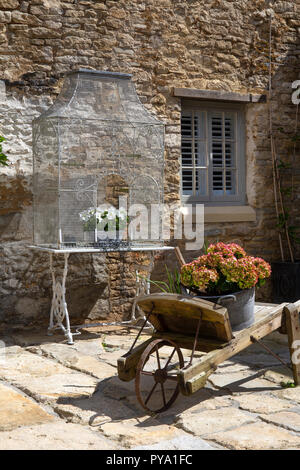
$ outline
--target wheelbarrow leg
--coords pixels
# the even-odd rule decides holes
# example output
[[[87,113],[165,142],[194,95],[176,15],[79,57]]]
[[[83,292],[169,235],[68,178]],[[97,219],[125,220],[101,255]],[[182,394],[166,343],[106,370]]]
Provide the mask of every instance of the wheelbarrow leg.
[[[287,330],[290,353],[294,380],[295,385],[300,385],[300,331],[299,312],[297,307],[294,304],[290,304],[284,307],[284,311],[286,322],[286,326]]]

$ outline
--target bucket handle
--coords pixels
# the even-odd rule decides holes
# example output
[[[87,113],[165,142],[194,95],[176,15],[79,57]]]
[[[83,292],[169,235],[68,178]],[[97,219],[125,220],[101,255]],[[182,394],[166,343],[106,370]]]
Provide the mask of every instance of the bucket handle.
[[[236,301],[236,296],[231,294],[230,294],[223,296],[219,299],[218,299],[216,303],[222,305],[222,301],[225,300],[225,301],[228,300],[228,301],[233,300],[235,303]]]

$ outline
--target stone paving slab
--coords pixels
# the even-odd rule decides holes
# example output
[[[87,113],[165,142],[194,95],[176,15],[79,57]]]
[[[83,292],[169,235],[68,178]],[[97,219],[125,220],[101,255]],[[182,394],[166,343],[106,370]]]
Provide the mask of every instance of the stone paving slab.
[[[180,394],[173,405],[166,411],[159,415],[159,421],[166,424],[177,424],[179,417],[188,416],[188,420],[193,420],[196,413],[197,415],[200,411],[213,410],[231,405],[231,403],[226,395],[224,396],[217,391],[211,390],[205,387],[200,390],[196,393],[190,396],[184,396]],[[131,407],[138,411],[142,410],[138,403],[135,394],[132,395],[127,397],[125,401]]]
[[[58,404],[54,406],[54,411],[61,417],[69,422],[85,424],[85,425],[98,426],[103,423],[130,418],[135,418],[144,416],[144,412],[138,408],[129,408],[124,400],[118,401],[104,395],[100,392],[97,392],[90,398],[66,400],[66,404],[63,404],[64,399],[60,399]]]
[[[48,359],[26,351],[22,351],[8,357],[0,369],[0,377],[23,391],[38,401],[49,403],[55,401],[61,396],[68,397],[91,396],[95,390],[98,380],[90,376],[76,372],[53,361]]]
[[[127,350],[119,348],[119,349],[112,351],[108,351],[102,350],[104,351],[99,353],[98,358],[101,362],[101,363],[105,363],[108,364],[116,369],[117,367],[117,360],[127,352]]]
[[[293,403],[298,404],[300,404],[300,386],[295,388],[280,389],[276,392],[276,396],[289,400]]]
[[[230,449],[241,450],[273,450],[293,448],[300,448],[300,437],[295,435],[288,431],[272,425],[260,422],[256,422],[227,431],[213,434],[207,436],[207,439],[211,440]]]
[[[220,446],[213,446],[202,439],[187,435],[183,435],[169,440],[164,440],[158,443],[150,445],[139,446],[131,448],[134,450],[180,450],[184,449],[193,450],[222,450],[220,449],[227,450]]]
[[[240,354],[234,357],[234,360],[241,364],[247,365],[253,368],[259,369],[265,367],[269,367],[276,366],[280,365],[279,361],[275,359],[272,355],[266,353],[258,352],[253,353],[248,353]],[[279,357],[283,360],[287,362],[289,361],[289,352],[285,350],[285,354],[281,353]]]
[[[0,449],[103,449],[211,449],[300,449],[300,388],[282,388],[280,382],[292,380],[286,375],[283,381],[283,368],[266,359],[266,355],[256,344],[247,349],[247,354],[241,354],[221,364],[210,377],[205,387],[189,397],[180,395],[172,407],[162,414],[149,417],[138,403],[135,393],[134,381],[122,383],[117,376],[117,359],[127,351],[137,332],[95,330],[95,332],[74,337],[75,345],[63,343],[61,334],[50,338],[45,336],[38,342],[36,334],[25,333],[6,338],[7,347],[4,364],[0,367],[0,377],[3,381],[0,396],[3,404],[0,408]],[[288,349],[281,344],[276,344],[270,348],[288,358]],[[12,392],[11,384],[17,388]],[[191,351],[185,351],[187,358]],[[140,341],[147,339],[146,334]]]
[[[300,414],[298,413],[293,412],[289,411],[281,411],[283,412],[273,413],[266,416],[262,415],[260,416],[264,421],[278,425],[279,425],[285,429],[288,429],[293,431],[300,432]]]
[[[106,396],[118,400],[131,399],[134,395],[135,399],[135,403],[137,403],[136,399],[135,390],[135,385],[134,380],[129,382],[125,382],[120,380],[118,376],[114,376],[103,381],[99,382],[97,389],[102,392]]]
[[[157,444],[164,440],[169,440],[180,436],[182,433],[177,427],[159,423],[159,421],[149,417],[148,415],[141,418],[125,419],[119,421],[106,423],[100,426],[101,431],[106,438],[117,441],[122,447],[130,448],[131,446]]]
[[[268,380],[269,380],[277,384],[281,384],[281,382],[293,382],[293,376],[292,371],[287,368],[283,366],[276,366],[278,367],[273,367],[269,369],[264,373],[264,377]]]
[[[230,361],[225,361],[224,363],[220,364],[217,368],[215,372],[215,374],[232,374],[236,373],[243,372],[251,374],[253,373],[253,371],[252,367],[246,364]]]
[[[0,384],[0,431],[8,431],[23,426],[35,425],[45,423],[49,423],[55,420],[55,416],[48,413],[40,406],[18,392],[7,386]]]
[[[259,414],[267,414],[285,410],[285,409],[289,409],[295,406],[286,400],[282,400],[265,394],[245,393],[247,394],[240,394],[239,396],[229,397],[232,403],[236,403],[237,406],[242,409],[251,412]]]
[[[65,366],[86,374],[91,375],[99,379],[104,379],[116,375],[116,368],[109,364],[101,362],[97,357],[96,349],[92,348],[86,348],[87,352],[90,349],[94,355],[87,355],[82,352],[82,348],[78,350],[77,346],[60,344],[46,344],[39,347],[35,346],[27,348],[27,350],[33,353],[41,354],[48,358],[54,359],[59,363]],[[98,348],[98,352],[103,349]]]
[[[134,331],[130,334],[132,335],[124,334],[117,335],[115,334],[106,334],[108,335],[103,334],[101,338],[102,347],[103,346],[105,346],[109,348],[114,348],[118,347],[127,351],[128,351],[137,335],[138,331]],[[139,338],[137,344],[141,343],[145,341],[150,338],[150,336],[145,334],[142,334]]]
[[[200,412],[194,415],[192,419],[190,415],[184,415],[179,418],[177,422],[177,426],[194,435],[203,437],[216,432],[225,431],[233,427],[237,427],[243,424],[255,422],[256,419],[252,415],[234,408],[228,407],[230,408],[220,408],[213,411],[213,412],[209,410]]]
[[[232,393],[240,393],[254,391],[258,392],[267,391],[277,390],[281,386],[276,382],[270,381],[263,378],[263,372],[258,371],[260,372],[248,370],[250,371],[243,371],[236,373],[229,374],[225,373],[221,374],[217,374],[215,373],[210,376],[208,380],[214,387],[219,388],[224,388],[228,389]]]
[[[107,439],[100,433],[89,428],[80,425],[59,421],[59,422],[19,428],[12,431],[5,431],[0,433],[0,450],[107,450],[122,449],[118,444]]]

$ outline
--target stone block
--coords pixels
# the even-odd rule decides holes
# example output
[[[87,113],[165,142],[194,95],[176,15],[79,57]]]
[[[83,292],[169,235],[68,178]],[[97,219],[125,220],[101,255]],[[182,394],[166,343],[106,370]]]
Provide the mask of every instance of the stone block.
[[[283,400],[267,395],[251,393],[250,394],[242,394],[238,396],[230,397],[230,401],[231,400],[238,404],[239,408],[246,410],[253,413],[260,413],[267,414],[288,409],[293,408],[293,404],[292,404],[285,400]]]
[[[32,400],[16,391],[15,390],[4,385],[0,384],[0,431],[7,431],[24,426],[38,425],[44,423],[52,423],[56,418],[47,412]]]
[[[11,10],[15,9],[19,7],[19,1],[17,0],[0,0],[0,8],[3,9]]]
[[[97,432],[77,424],[69,423],[59,422],[51,424],[44,424],[26,427],[7,432],[1,432],[0,450],[60,450],[65,451],[66,449],[71,450],[112,450],[116,449],[120,450],[120,446],[116,446],[115,442],[110,441]]]
[[[293,434],[284,429],[265,423],[258,422],[238,427],[224,432],[216,433],[206,437],[230,449],[241,450],[280,450],[294,447],[298,448],[300,445],[300,437]]]
[[[192,420],[190,415],[180,417],[176,424],[179,427],[183,429],[187,432],[197,436],[206,436],[223,431],[249,423],[255,422],[255,418],[247,413],[231,407],[226,407],[213,410],[207,410],[193,415]]]
[[[274,424],[283,428],[286,429],[296,432],[300,432],[300,414],[290,411],[281,411],[283,412],[274,413],[267,415],[262,415],[260,416],[263,421]]]

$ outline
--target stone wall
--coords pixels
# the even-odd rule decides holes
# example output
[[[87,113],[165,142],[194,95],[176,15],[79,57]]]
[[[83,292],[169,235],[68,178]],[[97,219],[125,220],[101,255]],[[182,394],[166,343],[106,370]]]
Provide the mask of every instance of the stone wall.
[[[11,165],[0,170],[0,321],[17,321],[22,323],[46,318],[50,305],[51,279],[47,266],[47,256],[30,251],[27,247],[31,240],[32,214],[31,176],[32,172],[31,121],[53,102],[61,87],[65,72],[81,67],[131,73],[141,102],[166,125],[165,148],[165,200],[180,203],[180,122],[181,100],[172,94],[173,87],[231,91],[243,93],[266,93],[268,88],[269,34],[269,14],[273,11],[272,46],[273,64],[272,71],[273,88],[272,99],[276,148],[280,158],[290,160],[294,151],[289,139],[295,126],[296,106],[291,104],[291,83],[298,78],[299,55],[300,1],[242,0],[186,0],[180,1],[100,0],[0,0],[0,133],[8,139],[4,147]],[[270,260],[280,258],[272,188],[272,170],[268,118],[269,103],[246,105],[247,129],[247,201],[256,210],[257,222],[205,224],[207,240],[237,241],[253,254]],[[135,291],[135,268],[147,272],[154,262],[146,255],[70,256],[69,297],[73,299],[70,314],[83,318],[104,318],[110,314],[115,318],[128,314]],[[293,179],[293,213],[296,223],[300,220],[299,205],[300,165],[297,150],[295,169],[285,169],[285,180]],[[156,264],[154,276],[162,273],[165,260],[173,264],[174,256],[168,253]],[[266,299],[270,294],[267,287],[260,295]],[[188,260],[196,253],[185,253]]]

